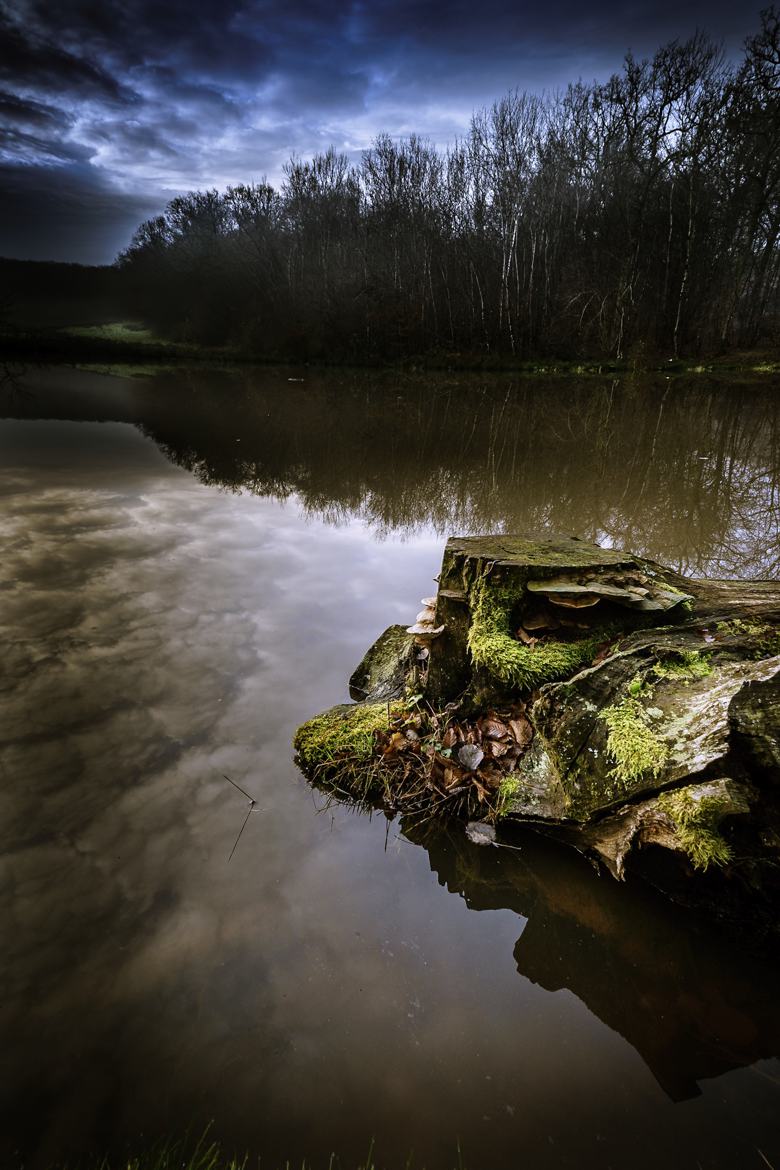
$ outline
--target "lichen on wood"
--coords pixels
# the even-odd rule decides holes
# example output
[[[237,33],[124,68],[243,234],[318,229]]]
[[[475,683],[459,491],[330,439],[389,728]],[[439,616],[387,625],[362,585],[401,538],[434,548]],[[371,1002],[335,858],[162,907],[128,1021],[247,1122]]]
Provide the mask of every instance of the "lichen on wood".
[[[354,700],[372,702],[398,698],[403,692],[407,674],[412,665],[414,640],[402,625],[394,625],[387,628],[371,646],[349,678],[350,695]]]

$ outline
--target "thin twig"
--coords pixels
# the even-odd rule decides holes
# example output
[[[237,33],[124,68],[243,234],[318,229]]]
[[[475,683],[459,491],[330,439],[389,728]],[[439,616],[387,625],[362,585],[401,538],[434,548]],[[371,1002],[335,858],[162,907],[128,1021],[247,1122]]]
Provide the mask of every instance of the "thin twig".
[[[252,802],[253,805],[257,803],[255,799],[244,789],[234,781],[230,777],[225,774],[222,774],[225,779]]]
[[[250,799],[250,807],[248,810],[232,849],[227,863],[229,863],[236,850],[238,844],[241,836],[244,830],[255,805],[255,801]]]

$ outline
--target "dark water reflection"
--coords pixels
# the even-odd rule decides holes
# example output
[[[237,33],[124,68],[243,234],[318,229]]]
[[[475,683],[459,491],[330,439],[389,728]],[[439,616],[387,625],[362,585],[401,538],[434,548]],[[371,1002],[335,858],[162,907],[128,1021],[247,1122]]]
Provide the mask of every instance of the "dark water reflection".
[[[671,1099],[681,1101],[701,1093],[699,1081],[780,1053],[780,1012],[777,1006],[776,967],[742,958],[731,943],[696,924],[691,917],[675,915],[648,890],[634,890],[628,899],[615,883],[594,881],[590,868],[580,858],[546,846],[531,835],[518,835],[522,857],[509,860],[501,850],[470,848],[463,835],[454,830],[429,835],[422,840],[440,882],[476,910],[507,908],[528,919],[514,949],[518,972],[551,992],[567,988],[637,1050]]]
[[[474,848],[453,831],[411,841],[398,825],[324,806],[296,774],[288,749],[292,730],[312,712],[344,697],[348,672],[382,626],[413,614],[440,561],[442,532],[501,525],[600,534],[683,567],[758,574],[777,560],[777,415],[772,392],[760,388],[553,386],[433,382],[431,402],[417,382],[366,387],[365,380],[339,377],[289,384],[279,374],[173,376],[141,384],[60,371],[39,374],[0,426],[2,559],[0,695],[0,915],[2,919],[2,1140],[0,1162],[44,1167],[51,1158],[136,1145],[213,1120],[228,1145],[263,1153],[265,1165],[306,1155],[323,1165],[334,1148],[354,1162],[374,1139],[387,1165],[451,1166],[459,1138],[469,1167],[760,1166],[779,1157],[780,1021],[776,963],[750,955],[664,906],[645,890],[600,881],[579,859],[528,837],[519,853]],[[260,801],[231,863],[227,861],[246,807],[221,774],[228,773]]]
[[[193,472],[202,483],[284,499],[293,494],[305,510],[335,525],[359,518],[378,536],[394,533],[551,529],[630,548],[687,572],[750,577],[775,575],[780,563],[780,416],[777,384],[766,380],[730,383],[702,374],[683,379],[520,379],[304,372],[290,383],[285,371],[173,374],[127,384],[105,379],[40,380],[33,397],[17,397],[13,416],[127,420],[141,427],[175,463]]]

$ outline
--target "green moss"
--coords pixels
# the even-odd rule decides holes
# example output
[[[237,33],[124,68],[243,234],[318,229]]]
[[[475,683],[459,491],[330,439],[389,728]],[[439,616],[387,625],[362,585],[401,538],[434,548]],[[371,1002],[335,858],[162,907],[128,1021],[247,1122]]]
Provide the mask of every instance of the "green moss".
[[[500,782],[497,795],[496,806],[496,816],[499,817],[506,815],[509,806],[522,789],[522,782],[519,775],[515,773],[505,776]]]
[[[731,848],[717,830],[729,802],[715,795],[698,795],[687,788],[661,794],[658,799],[658,806],[673,823],[681,845],[695,868],[705,870],[714,865],[724,865],[732,858]]]
[[[694,650],[679,650],[656,664],[653,668],[653,674],[660,678],[676,680],[686,683],[695,680],[705,678],[712,674],[712,668],[709,656]]]
[[[522,569],[546,569],[546,575],[567,570],[605,568],[629,568],[641,563],[626,553],[616,550],[598,548],[587,542],[569,538],[553,540],[531,540],[512,535],[498,534],[486,536],[453,537],[448,541],[445,557],[457,558],[462,557],[475,563],[509,565]]]
[[[758,639],[757,652],[756,657],[771,657],[780,653],[780,631],[775,627],[767,625]]]
[[[640,679],[640,686],[636,693],[630,693],[619,702],[604,709],[600,715],[608,728],[607,749],[616,764],[608,774],[627,786],[647,775],[656,777],[664,766],[668,755],[668,748],[659,738],[650,726],[650,718],[639,697],[643,690]],[[629,686],[629,693],[633,684],[636,679]]]
[[[387,702],[336,707],[300,725],[292,742],[301,767],[311,778],[326,778],[347,783],[353,791],[359,788],[358,796],[367,793],[373,786],[375,767],[372,767],[377,732],[388,729],[389,723]],[[394,707],[390,714],[397,714],[399,709]]]
[[[528,647],[518,642],[512,635],[512,612],[519,599],[517,589],[492,583],[483,576],[471,588],[472,620],[468,635],[468,647],[475,665],[483,667],[502,682],[521,689],[533,689],[549,682],[566,678],[590,663],[607,634],[604,630],[594,631],[590,637],[569,641],[546,640],[535,647]]]
[[[754,658],[759,659],[780,654],[780,629],[771,623],[737,618],[729,621],[717,622],[716,631],[722,636],[731,636],[747,638],[755,642]]]

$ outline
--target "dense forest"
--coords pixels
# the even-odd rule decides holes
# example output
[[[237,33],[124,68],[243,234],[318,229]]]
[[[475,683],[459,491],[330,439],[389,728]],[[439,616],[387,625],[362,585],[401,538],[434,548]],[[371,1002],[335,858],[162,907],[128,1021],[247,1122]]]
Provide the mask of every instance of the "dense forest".
[[[308,161],[290,160],[280,191],[264,183],[193,193],[173,200],[162,215],[143,223],[119,261],[138,312],[168,336],[211,344],[234,343],[259,356],[377,360],[427,354],[480,354],[503,360],[545,356],[630,358],[709,354],[777,343],[780,276],[780,17],[773,7],[762,14],[761,29],[746,41],[743,59],[732,65],[704,35],[666,45],[646,62],[627,56],[622,71],[603,83],[572,83],[564,92],[542,96],[514,91],[474,117],[465,137],[443,153],[415,135],[399,142],[381,134],[356,166],[332,149]]]

